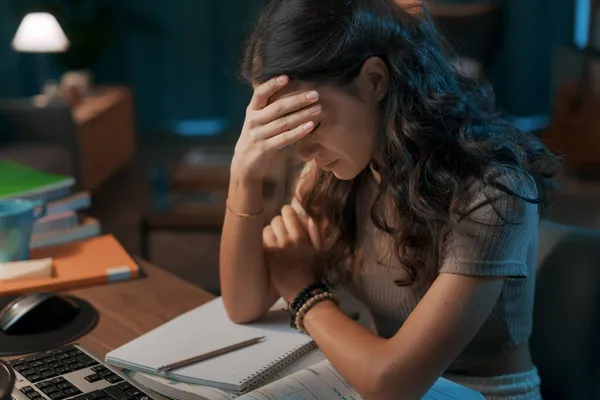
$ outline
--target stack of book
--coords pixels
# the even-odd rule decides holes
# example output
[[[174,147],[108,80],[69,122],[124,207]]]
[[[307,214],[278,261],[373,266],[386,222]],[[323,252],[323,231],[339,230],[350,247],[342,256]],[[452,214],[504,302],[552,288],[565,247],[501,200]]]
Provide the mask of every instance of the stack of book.
[[[101,234],[101,228],[98,220],[84,215],[84,211],[90,207],[91,201],[89,192],[84,191],[78,192],[73,191],[75,180],[71,177],[45,173],[11,161],[0,161],[0,200],[11,199],[19,199],[42,200],[46,206],[46,215],[35,222],[31,242],[31,248],[37,248],[56,245],[86,239]]]

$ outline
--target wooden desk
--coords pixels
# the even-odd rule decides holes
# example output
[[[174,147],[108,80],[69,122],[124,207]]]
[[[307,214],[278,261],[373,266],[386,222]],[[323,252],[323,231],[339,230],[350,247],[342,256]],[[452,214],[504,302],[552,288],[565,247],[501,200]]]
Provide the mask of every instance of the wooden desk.
[[[174,318],[179,315],[213,299],[214,296],[157,267],[145,262],[140,262],[145,276],[136,280],[120,283],[100,285],[64,292],[89,301],[99,311],[100,317],[97,325],[89,334],[75,341],[85,348],[103,359],[107,352],[128,342]]]

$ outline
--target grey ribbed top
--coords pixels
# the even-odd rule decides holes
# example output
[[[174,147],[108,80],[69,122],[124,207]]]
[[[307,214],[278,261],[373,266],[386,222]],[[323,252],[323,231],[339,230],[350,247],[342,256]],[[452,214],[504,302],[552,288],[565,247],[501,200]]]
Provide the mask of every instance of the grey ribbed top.
[[[440,273],[447,273],[474,276],[506,277],[501,294],[491,314],[478,333],[451,366],[450,371],[475,367],[504,349],[516,346],[528,340],[532,327],[532,320],[539,217],[537,205],[519,199],[491,186],[486,186],[479,181],[473,181],[468,184],[468,199],[465,210],[474,210],[468,217],[458,220],[446,241],[439,269]],[[406,273],[395,257],[391,238],[371,224],[369,213],[375,191],[372,182],[364,187],[358,197],[358,229],[360,262],[361,266],[348,287],[365,304],[372,314],[379,335],[388,338],[395,334],[423,296],[427,288],[400,287],[395,284],[395,280],[406,278]],[[527,177],[518,180],[513,173],[497,173],[498,181],[525,197],[536,198],[535,187]],[[488,199],[493,199],[489,204],[483,203]],[[519,223],[506,224],[505,220]]]

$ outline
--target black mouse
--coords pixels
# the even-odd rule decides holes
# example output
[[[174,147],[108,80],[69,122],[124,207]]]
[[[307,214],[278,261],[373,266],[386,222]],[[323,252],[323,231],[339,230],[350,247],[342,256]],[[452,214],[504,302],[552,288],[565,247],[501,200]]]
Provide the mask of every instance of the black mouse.
[[[0,360],[0,400],[10,400],[12,391],[14,386],[15,377],[12,369],[5,364]]]
[[[33,293],[17,297],[0,311],[0,330],[8,335],[17,335],[36,334],[51,331],[63,327],[75,318],[79,311],[79,306],[71,298],[54,293]]]

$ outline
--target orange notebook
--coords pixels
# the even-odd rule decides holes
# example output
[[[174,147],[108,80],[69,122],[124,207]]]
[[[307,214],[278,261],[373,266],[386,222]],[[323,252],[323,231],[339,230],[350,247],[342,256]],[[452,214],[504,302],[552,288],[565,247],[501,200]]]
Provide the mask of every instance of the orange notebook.
[[[111,235],[104,235],[82,241],[31,250],[31,259],[53,257],[53,278],[34,279],[17,281],[0,281],[0,295],[7,295],[38,291],[57,291],[98,284],[138,278],[139,272],[139,267],[117,240]]]

